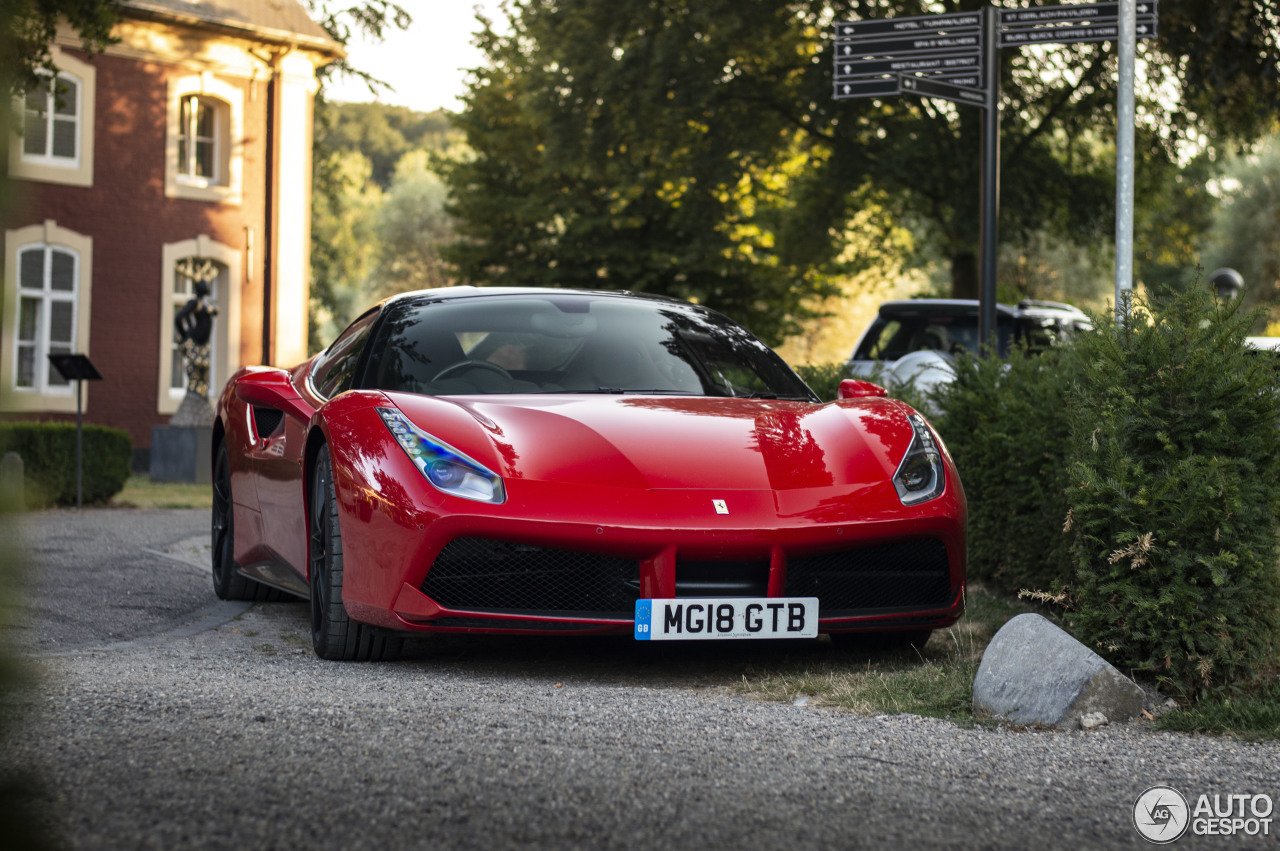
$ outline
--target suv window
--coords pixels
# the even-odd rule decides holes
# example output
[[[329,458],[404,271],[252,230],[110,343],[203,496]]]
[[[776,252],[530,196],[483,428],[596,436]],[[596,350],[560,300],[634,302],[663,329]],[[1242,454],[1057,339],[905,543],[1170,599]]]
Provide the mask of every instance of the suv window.
[[[877,316],[854,356],[855,360],[895,361],[913,352],[926,350],[954,353],[967,350],[976,354],[978,346],[977,315],[940,315],[918,315],[887,318]],[[1000,315],[997,320],[997,349],[1003,354],[1006,350],[1014,330],[1011,318]]]

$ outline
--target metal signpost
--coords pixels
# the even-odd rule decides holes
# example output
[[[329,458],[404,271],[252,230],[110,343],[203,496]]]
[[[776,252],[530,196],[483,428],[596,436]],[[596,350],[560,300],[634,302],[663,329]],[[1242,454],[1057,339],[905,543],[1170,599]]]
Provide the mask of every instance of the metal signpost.
[[[48,359],[64,380],[75,381],[77,405],[76,434],[76,508],[82,507],[82,412],[83,402],[82,389],[84,380],[101,380],[102,376],[85,354],[48,354]]]
[[[839,23],[835,24],[834,98],[847,99],[907,94],[941,99],[986,110],[982,121],[979,339],[987,343],[995,337],[996,259],[999,183],[999,96],[998,49],[1035,44],[1066,44],[1120,39],[1122,43],[1120,124],[1128,123],[1128,140],[1132,145],[1132,60],[1126,73],[1123,43],[1131,19],[1136,38],[1154,38],[1157,33],[1157,0],[1122,0],[1111,2],[1004,9],[989,6],[978,12],[928,15]],[[1124,160],[1124,127],[1120,127],[1118,185],[1132,187],[1132,153]],[[1121,250],[1125,204],[1122,193],[1118,197],[1117,306],[1120,300]],[[1130,108],[1126,114],[1123,93],[1128,86]],[[1132,200],[1130,195],[1127,214],[1131,231]]]

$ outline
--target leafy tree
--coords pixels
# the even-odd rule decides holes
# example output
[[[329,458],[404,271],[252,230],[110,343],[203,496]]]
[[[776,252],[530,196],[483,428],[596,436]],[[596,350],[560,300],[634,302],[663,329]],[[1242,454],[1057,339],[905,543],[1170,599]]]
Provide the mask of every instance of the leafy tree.
[[[120,16],[120,0],[6,0],[0,7],[0,74],[9,102],[39,82],[40,71],[55,73],[50,48],[53,43],[60,16],[81,36],[83,49],[91,53],[99,52],[115,41],[110,32]]]
[[[378,212],[383,201],[383,193],[371,179],[371,164],[359,151],[335,151],[329,161],[331,191],[313,194],[312,207],[312,274],[309,336],[313,349],[333,339],[365,304],[362,288],[375,264],[379,245]]]
[[[489,283],[621,288],[694,298],[743,319],[764,337],[776,340],[794,328],[794,319],[806,314],[805,298],[830,292],[831,239],[815,241],[796,228],[796,181],[814,154],[789,118],[763,109],[742,91],[745,85],[787,87],[790,74],[773,75],[774,68],[804,67],[817,45],[774,8],[716,0],[695,4],[583,1],[572,4],[528,3],[516,6],[509,37],[487,28],[479,40],[491,63],[477,71],[464,113],[457,118],[474,156],[451,164],[445,172],[454,194],[453,213],[466,223],[466,236],[446,252],[464,278]],[[797,249],[818,247],[823,257]]]
[[[1207,270],[1227,265],[1240,272],[1246,283],[1242,298],[1246,306],[1270,305],[1272,310],[1270,320],[1280,319],[1274,306],[1280,298],[1280,135],[1272,135],[1255,151],[1233,159],[1226,168],[1221,183],[1223,197],[1206,242],[1204,265]]]
[[[460,135],[453,128],[453,117],[443,109],[424,114],[405,107],[376,103],[340,103],[326,102],[319,107],[325,113],[324,122],[327,132],[325,148],[358,151],[371,161],[373,181],[385,190],[389,187],[401,158],[412,151],[422,149],[441,151],[458,142]]]
[[[396,167],[395,178],[376,216],[377,248],[376,264],[364,293],[371,302],[401,291],[448,286],[451,280],[440,258],[440,247],[452,237],[452,221],[445,211],[446,189],[440,178],[428,168],[428,153],[420,149],[405,155]]]
[[[333,112],[325,107],[324,82],[335,75],[353,75],[363,80],[374,93],[391,88],[388,84],[355,67],[344,57],[321,68],[318,73],[322,86],[316,98],[313,145],[312,214],[312,287],[309,338],[312,349],[331,338],[334,324],[340,329],[350,317],[352,280],[346,276],[365,261],[358,228],[345,226],[344,217],[360,206],[350,197],[353,191],[364,191],[368,176],[332,143]],[[333,0],[306,0],[308,11],[332,38],[345,46],[356,33],[379,41],[390,28],[406,29],[413,20],[407,10],[391,0],[362,0],[350,5]],[[344,254],[343,245],[353,248]]]
[[[449,254],[467,278],[627,286],[701,298],[761,325],[767,336],[787,329],[803,310],[804,295],[824,289],[845,246],[842,239],[859,191],[870,183],[888,192],[899,220],[926,219],[950,259],[952,291],[959,296],[977,293],[979,111],[910,97],[836,102],[831,98],[831,57],[824,40],[831,21],[976,10],[980,0],[847,0],[833,4],[814,0],[516,0],[509,8],[511,32],[501,37],[489,26],[479,38],[489,63],[476,71],[467,111],[459,120],[476,155],[447,172],[469,238]],[[1001,52],[999,71],[1003,96],[1001,230],[1010,241],[1044,230],[1083,245],[1107,239],[1113,230],[1114,164],[1110,139],[1114,118],[1115,46],[1104,43]],[[1280,96],[1274,12],[1266,0],[1223,7],[1189,0],[1164,0],[1160,41],[1140,47],[1152,94],[1139,102],[1139,169],[1171,168],[1181,145],[1207,131],[1219,138],[1250,137]]]
[[[345,46],[357,34],[380,42],[389,28],[406,30],[412,22],[412,16],[404,7],[392,0],[360,0],[350,5],[342,0],[305,0],[311,17],[336,41]],[[321,69],[321,81],[333,75],[354,76],[364,81],[374,94],[393,88],[389,84],[352,65],[344,56]]]

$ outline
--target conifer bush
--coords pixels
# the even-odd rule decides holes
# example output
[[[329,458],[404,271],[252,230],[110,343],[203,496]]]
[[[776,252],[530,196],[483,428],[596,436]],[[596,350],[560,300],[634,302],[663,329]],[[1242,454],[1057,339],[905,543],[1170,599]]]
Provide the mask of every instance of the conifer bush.
[[[1072,362],[1057,349],[1030,356],[1016,351],[1007,360],[991,354],[981,358],[961,357],[955,361],[956,379],[935,391],[935,405],[944,413],[934,422],[955,461],[967,496],[969,576],[1014,594],[1023,589],[1044,590],[1060,588],[1071,578],[1070,539],[1061,532],[1067,511],[1065,494],[1069,424],[1064,412]]]
[[[1123,669],[1152,676],[1186,696],[1202,695],[1249,676],[1274,660],[1279,598],[1277,510],[1280,505],[1280,399],[1274,355],[1249,349],[1244,341],[1254,317],[1230,305],[1220,306],[1205,286],[1178,295],[1134,303],[1129,323],[1122,327],[1104,321],[1073,345],[1080,369],[1072,389],[1069,482],[1065,492],[1075,571],[1069,627],[1080,639]]]
[[[872,377],[888,387],[891,396],[901,399],[929,416],[956,461],[968,502],[969,576],[1008,591],[1058,589],[1071,578],[1070,539],[1063,535],[1069,421],[1062,415],[1073,363],[1058,350],[1035,355],[1017,351],[1007,360],[993,354],[979,358],[960,356],[953,362],[956,378],[927,392],[911,383],[891,383],[886,375]],[[835,398],[840,378],[849,377],[842,363],[797,368],[797,372],[825,399]]]

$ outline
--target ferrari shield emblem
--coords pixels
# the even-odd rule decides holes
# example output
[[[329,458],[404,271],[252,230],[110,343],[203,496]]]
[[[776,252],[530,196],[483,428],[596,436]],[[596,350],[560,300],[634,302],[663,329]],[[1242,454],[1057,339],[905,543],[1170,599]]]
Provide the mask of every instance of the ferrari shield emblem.
[[[725,515],[730,514],[725,500],[721,499],[713,499],[713,506],[717,514]]]

